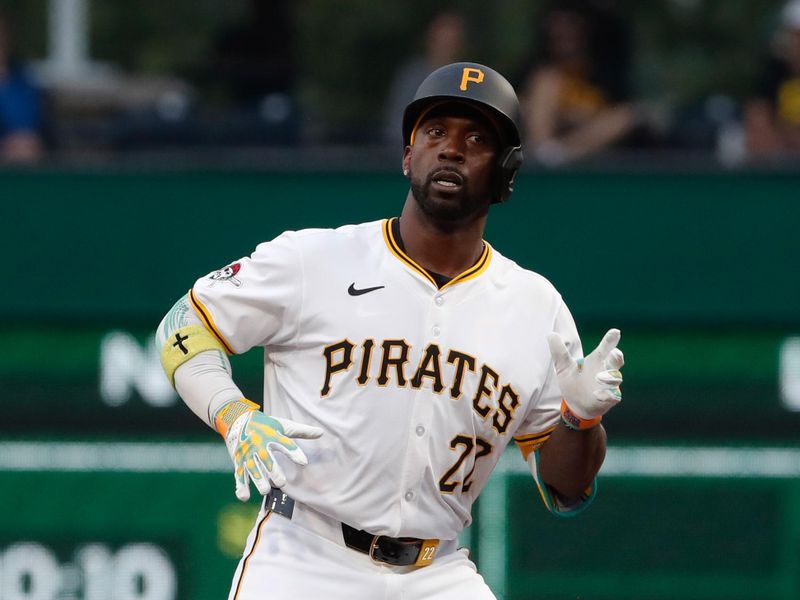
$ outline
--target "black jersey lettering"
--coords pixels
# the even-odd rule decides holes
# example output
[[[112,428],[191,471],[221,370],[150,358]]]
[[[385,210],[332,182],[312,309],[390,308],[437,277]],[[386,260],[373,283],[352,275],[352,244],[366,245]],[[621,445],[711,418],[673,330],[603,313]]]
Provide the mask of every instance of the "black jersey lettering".
[[[476,359],[471,356],[455,350],[451,350],[448,355],[447,362],[455,365],[455,373],[450,391],[451,398],[456,399],[460,398],[462,391],[462,385],[465,369],[467,369],[471,372],[475,372]]]
[[[324,383],[320,393],[324,397],[329,393],[331,388],[330,384],[332,375],[339,372],[348,370],[352,364],[352,352],[354,345],[346,339],[325,347],[323,351],[326,366]]]
[[[412,388],[419,389],[422,385],[423,378],[430,378],[432,383],[432,388],[434,392],[441,393],[444,388],[442,381],[440,360],[441,352],[439,348],[436,344],[431,343],[427,347],[416,372],[411,381]]]
[[[377,381],[380,386],[386,386],[389,380],[389,368],[394,366],[396,375],[397,385],[401,387],[405,386],[407,382],[404,372],[405,365],[408,361],[408,354],[410,346],[402,339],[384,340],[382,344],[382,355],[380,373]]]
[[[486,418],[491,411],[491,407],[486,404],[481,404],[481,400],[485,397],[490,399],[494,390],[498,389],[499,377],[497,373],[487,365],[481,365],[481,375],[477,390],[472,402],[474,410],[482,417]],[[487,379],[492,379],[492,389],[487,386]]]

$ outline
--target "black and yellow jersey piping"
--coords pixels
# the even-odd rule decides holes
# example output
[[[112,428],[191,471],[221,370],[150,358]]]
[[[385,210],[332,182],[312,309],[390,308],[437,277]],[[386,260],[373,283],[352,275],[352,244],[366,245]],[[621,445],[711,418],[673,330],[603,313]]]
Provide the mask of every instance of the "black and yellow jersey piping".
[[[474,278],[486,271],[491,261],[492,253],[491,246],[484,241],[482,253],[476,262],[470,267],[458,275],[454,277],[440,288],[431,273],[421,266],[405,253],[395,236],[392,225],[397,220],[397,216],[384,221],[382,226],[384,239],[390,251],[394,255],[402,262],[425,278],[435,287],[439,289],[444,289],[451,286]]]
[[[189,298],[196,311],[200,316],[205,326],[222,344],[227,352],[231,355],[235,354],[231,346],[218,329],[209,311],[208,310],[197,297],[193,289],[189,289]]]

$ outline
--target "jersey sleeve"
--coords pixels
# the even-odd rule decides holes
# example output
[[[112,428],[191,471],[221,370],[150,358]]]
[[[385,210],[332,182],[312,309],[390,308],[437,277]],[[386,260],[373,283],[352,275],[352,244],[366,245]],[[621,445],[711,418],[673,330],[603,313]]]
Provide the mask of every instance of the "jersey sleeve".
[[[532,398],[525,416],[516,431],[514,439],[527,459],[528,454],[544,443],[555,426],[559,421],[562,396],[558,384],[552,359],[549,358],[543,383],[536,397]],[[565,304],[561,300],[552,327],[552,331],[559,333],[564,340],[569,352],[576,358],[583,356],[581,343],[573,317]],[[542,332],[542,342],[545,356],[550,357],[545,336],[550,332]]]
[[[549,438],[559,421],[562,395],[558,384],[552,359],[548,363],[545,381],[537,397],[532,399],[524,419],[515,433],[514,439],[529,467],[538,489],[541,498],[548,510],[558,516],[564,517],[575,516],[584,510],[591,502],[596,492],[596,482],[593,482],[581,497],[567,504],[542,481],[539,471],[538,461],[540,448]],[[578,358],[583,356],[582,346],[573,317],[565,304],[561,301],[555,317],[552,330],[560,334],[572,356]]]
[[[303,300],[302,260],[294,238],[290,233],[285,233],[269,242],[261,243],[253,254],[230,264],[197,280],[189,293],[190,301],[202,319],[205,326],[217,336],[230,354],[240,354],[256,346],[284,343],[294,337]]]

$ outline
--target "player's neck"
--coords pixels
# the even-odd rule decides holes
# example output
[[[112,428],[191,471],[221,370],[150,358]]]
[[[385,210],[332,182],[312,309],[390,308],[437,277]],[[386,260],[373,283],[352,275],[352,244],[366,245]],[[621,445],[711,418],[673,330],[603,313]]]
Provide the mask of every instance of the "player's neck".
[[[473,265],[479,258],[483,250],[483,234],[486,218],[485,216],[477,218],[459,227],[444,231],[429,220],[420,210],[415,200],[409,196],[403,209],[400,221],[400,232],[406,254],[425,269],[450,277],[455,277]]]

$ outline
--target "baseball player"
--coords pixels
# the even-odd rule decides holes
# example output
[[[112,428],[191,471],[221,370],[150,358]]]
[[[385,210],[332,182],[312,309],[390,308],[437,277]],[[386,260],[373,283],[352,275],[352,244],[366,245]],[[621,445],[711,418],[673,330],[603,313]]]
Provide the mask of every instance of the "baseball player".
[[[402,166],[411,186],[400,217],[326,230],[289,231],[257,247],[254,253],[200,279],[163,319],[157,334],[165,370],[188,407],[224,438],[234,465],[236,497],[248,500],[251,481],[264,499],[233,580],[229,600],[276,598],[488,599],[494,597],[456,539],[471,521],[470,510],[509,441],[515,440],[526,460],[547,509],[560,516],[575,515],[589,504],[606,447],[601,417],[620,400],[622,353],[616,348],[620,332],[612,328],[585,359],[575,325],[561,297],[547,280],[504,257],[481,238],[490,205],[508,199],[522,158],[516,92],[500,74],[478,63],[453,63],[432,73],[420,86],[403,119],[404,152]],[[264,348],[264,411],[236,388],[227,356],[255,348]]]

